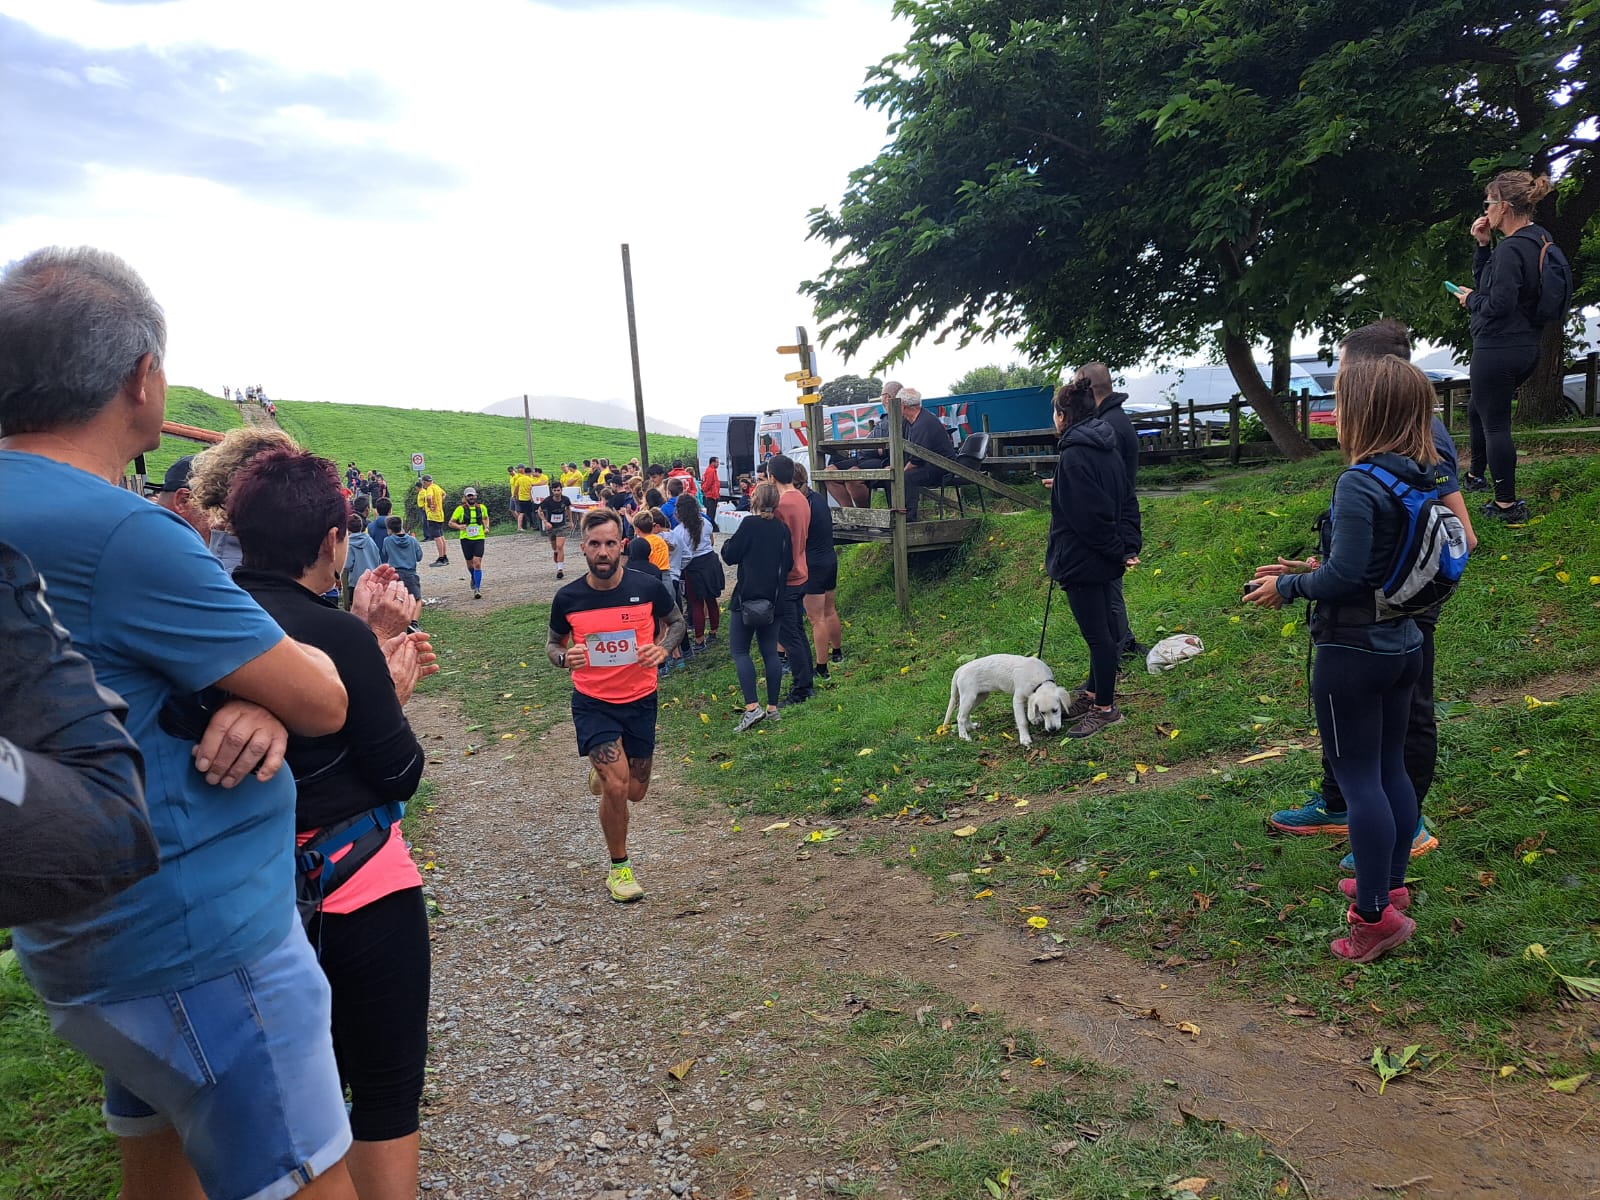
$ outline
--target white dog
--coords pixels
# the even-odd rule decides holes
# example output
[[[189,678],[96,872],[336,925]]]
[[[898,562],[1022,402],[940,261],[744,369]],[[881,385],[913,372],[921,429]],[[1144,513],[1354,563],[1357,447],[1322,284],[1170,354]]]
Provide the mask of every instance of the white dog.
[[[957,717],[957,727],[960,738],[970,741],[969,716],[973,708],[994,692],[1010,693],[1019,742],[1025,746],[1030,745],[1029,721],[1042,725],[1047,733],[1060,730],[1064,710],[1071,702],[1071,691],[1056,684],[1050,667],[1039,658],[1010,654],[993,654],[962,665],[952,677],[949,705],[942,724],[948,726],[953,715]]]

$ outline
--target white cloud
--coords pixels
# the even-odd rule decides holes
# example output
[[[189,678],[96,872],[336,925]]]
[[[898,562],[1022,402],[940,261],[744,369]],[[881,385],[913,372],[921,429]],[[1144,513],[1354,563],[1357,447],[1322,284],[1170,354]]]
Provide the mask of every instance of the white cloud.
[[[87,186],[0,224],[0,259],[52,242],[96,244],[120,252],[148,277],[170,312],[172,379],[219,389],[223,383],[261,382],[276,396],[474,409],[515,393],[632,397],[618,245],[631,244],[647,408],[687,424],[702,412],[788,403],[793,391],[775,347],[815,320],[797,285],[827,265],[829,247],[805,241],[809,208],[838,201],[850,170],[871,160],[886,139],[884,118],[854,101],[868,65],[898,48],[907,33],[886,0],[820,0],[737,18],[730,3],[542,5],[506,0],[451,6],[366,0],[100,5],[81,0],[0,0],[0,11],[97,52],[144,50],[208,63],[204,93],[222,97],[240,85],[235,62],[263,60],[285,78],[343,81],[336,103],[380,85],[384,105],[342,113],[289,88],[275,114],[248,131],[263,152],[275,151],[267,180],[203,166],[133,170],[127,159],[106,155]],[[1009,347],[925,347],[893,373],[934,396],[969,367],[1015,358]],[[295,157],[300,138],[373,155],[373,170],[305,176],[317,204],[293,204],[306,165]],[[395,157],[439,167],[441,181],[404,189],[385,172]],[[846,366],[824,351],[822,375],[869,371],[869,357]]]

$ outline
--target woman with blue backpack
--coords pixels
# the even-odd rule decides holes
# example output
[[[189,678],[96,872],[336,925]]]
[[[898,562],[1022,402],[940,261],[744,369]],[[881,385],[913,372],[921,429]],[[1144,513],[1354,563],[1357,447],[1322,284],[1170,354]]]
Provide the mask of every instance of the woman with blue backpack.
[[[1483,212],[1470,227],[1478,246],[1473,265],[1475,288],[1454,290],[1459,302],[1469,312],[1472,343],[1469,410],[1471,467],[1462,480],[1463,491],[1489,491],[1486,475],[1492,476],[1494,497],[1482,507],[1486,517],[1521,522],[1528,514],[1526,502],[1517,498],[1515,484],[1515,446],[1511,433],[1512,410],[1516,389],[1532,375],[1539,360],[1541,336],[1546,323],[1560,319],[1570,298],[1570,267],[1546,230],[1531,220],[1534,209],[1553,189],[1549,178],[1522,171],[1504,171],[1487,184]],[[1490,246],[1494,232],[1502,235],[1498,246]]]
[[[1367,963],[1406,941],[1415,930],[1405,878],[1418,816],[1418,799],[1406,768],[1405,745],[1413,691],[1422,668],[1423,638],[1412,616],[1446,599],[1459,579],[1467,555],[1465,528],[1437,496],[1432,461],[1436,456],[1431,429],[1433,388],[1424,374],[1395,355],[1343,364],[1336,382],[1339,439],[1348,467],[1337,477],[1326,522],[1325,555],[1317,568],[1298,573],[1282,564],[1260,566],[1245,590],[1245,602],[1273,609],[1298,598],[1314,602],[1309,626],[1316,653],[1311,688],[1325,753],[1346,802],[1356,879],[1337,883],[1351,903],[1347,913],[1348,934],[1329,945],[1335,956]]]

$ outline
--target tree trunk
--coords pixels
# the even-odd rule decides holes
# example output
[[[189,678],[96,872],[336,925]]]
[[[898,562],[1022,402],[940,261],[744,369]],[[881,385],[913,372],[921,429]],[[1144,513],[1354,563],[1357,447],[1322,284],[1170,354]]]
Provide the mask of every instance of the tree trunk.
[[[1289,335],[1283,334],[1274,339],[1272,350],[1272,377],[1270,383],[1270,389],[1273,395],[1282,396],[1290,393],[1291,369],[1291,341]]]
[[[1564,330],[1560,322],[1552,322],[1543,329],[1539,361],[1532,375],[1518,390],[1516,401],[1516,419],[1518,424],[1547,424],[1567,420],[1571,415],[1561,387],[1566,362]]]
[[[1252,406],[1278,450],[1292,462],[1315,455],[1316,451],[1302,434],[1285,408],[1272,394],[1255,363],[1250,343],[1241,336],[1225,332],[1223,336],[1224,356],[1246,402]]]

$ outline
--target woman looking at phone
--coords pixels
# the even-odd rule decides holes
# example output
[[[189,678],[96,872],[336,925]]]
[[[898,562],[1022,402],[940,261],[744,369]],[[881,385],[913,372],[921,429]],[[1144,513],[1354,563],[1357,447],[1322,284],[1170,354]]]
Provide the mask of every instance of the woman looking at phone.
[[[1513,522],[1527,519],[1527,504],[1515,496],[1515,447],[1511,433],[1511,413],[1516,390],[1532,373],[1538,361],[1542,328],[1535,313],[1540,291],[1540,259],[1542,244],[1551,241],[1549,233],[1532,221],[1533,210],[1552,190],[1550,179],[1523,171],[1504,171],[1487,184],[1483,212],[1470,227],[1478,246],[1473,267],[1476,288],[1456,290],[1459,303],[1469,312],[1472,349],[1470,368],[1470,468],[1461,481],[1463,491],[1488,491],[1487,475],[1493,478],[1494,499],[1483,506],[1484,515]],[[1503,235],[1498,246],[1490,246],[1495,232]]]

